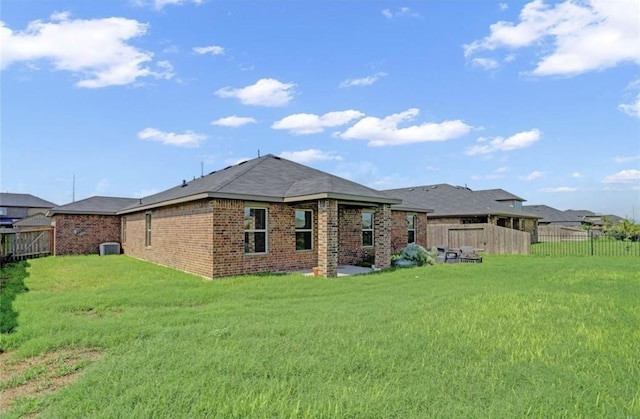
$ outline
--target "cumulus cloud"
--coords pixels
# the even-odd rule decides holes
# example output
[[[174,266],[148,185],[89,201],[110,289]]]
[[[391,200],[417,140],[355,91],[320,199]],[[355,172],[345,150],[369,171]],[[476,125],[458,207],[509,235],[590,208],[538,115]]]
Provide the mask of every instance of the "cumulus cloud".
[[[258,122],[254,118],[250,117],[241,117],[234,115],[228,117],[224,117],[211,122],[212,125],[228,127],[233,127],[233,128],[242,126],[248,124]]]
[[[427,123],[401,128],[397,125],[412,120],[419,115],[419,109],[411,108],[404,112],[393,114],[384,118],[366,117],[361,119],[343,133],[336,134],[337,137],[348,140],[368,140],[368,145],[373,147],[436,141],[446,141],[468,134],[472,127],[459,120],[452,120],[439,123]]]
[[[160,142],[162,144],[186,147],[196,147],[207,138],[206,135],[196,133],[192,131],[186,131],[182,134],[178,134],[171,132],[164,132],[157,129],[148,127],[137,133],[139,139],[143,140]]]
[[[225,51],[224,52],[224,48],[220,46],[212,45],[213,46],[198,47],[194,47],[193,50],[196,53],[201,55],[205,54],[218,55],[223,55]]]
[[[483,57],[475,57],[477,58],[472,58],[470,62],[474,66],[479,67],[485,70],[493,70],[499,68],[500,65],[498,61],[494,59]]]
[[[640,118],[640,93],[639,93],[633,102],[626,104],[620,104],[618,107],[621,111],[631,116],[635,117]]]
[[[534,0],[524,6],[520,13],[519,22],[500,21],[491,25],[489,35],[464,46],[465,56],[471,60],[479,54],[484,54],[503,48],[510,50],[528,47],[540,48],[540,59],[530,74],[538,76],[562,75],[569,76],[612,67],[625,62],[640,62],[640,31],[638,31],[638,3],[634,1],[585,0],[581,1],[568,0],[551,6],[543,0]]]
[[[334,127],[344,125],[356,119],[363,118],[364,114],[355,110],[340,111],[330,112],[320,116],[319,115],[302,113],[290,115],[272,124],[272,129],[279,129],[288,130],[294,134],[302,135],[318,133],[322,132],[326,128]]]
[[[630,169],[628,170],[623,170],[611,175],[605,177],[602,182],[605,183],[640,183],[640,170],[634,169]]]
[[[465,150],[465,154],[470,156],[482,154],[487,154],[499,151],[510,151],[531,146],[541,138],[541,132],[536,129],[518,133],[507,138],[497,137],[490,139],[482,137],[477,140],[478,144],[468,148]]]
[[[153,59],[153,53],[145,51],[128,44],[129,41],[147,34],[148,26],[135,20],[117,17],[98,19],[71,19],[68,12],[53,14],[48,22],[39,20],[30,22],[24,31],[14,31],[6,26],[4,22],[0,22],[0,68],[4,69],[14,63],[23,62],[30,64],[38,60],[48,60],[56,70],[70,71],[81,78],[76,84],[79,87],[94,88],[130,84],[143,77],[163,78],[167,79],[173,76],[171,65],[166,61],[159,62],[155,70],[149,67]]]
[[[280,154],[280,157],[300,163],[304,164],[313,162],[318,161],[341,161],[343,157],[334,152],[325,152],[320,150],[314,149],[307,149],[309,150],[293,151],[285,151]]]
[[[527,175],[518,177],[522,180],[530,181],[538,179],[545,177],[547,173],[543,171],[533,171]]]
[[[565,193],[574,192],[578,190],[578,188],[572,187],[556,187],[554,188],[550,187],[548,188],[544,188],[540,189],[540,192],[553,193]]]
[[[246,105],[251,105],[271,107],[283,106],[291,101],[295,92],[296,83],[284,83],[275,79],[268,78],[258,80],[255,84],[240,88],[223,87],[214,93],[221,98],[237,98],[242,103]]]
[[[366,86],[371,85],[378,81],[381,78],[387,75],[387,74],[383,72],[379,72],[373,75],[361,78],[355,79],[348,79],[340,83],[339,87],[344,88],[348,87],[361,86]]]

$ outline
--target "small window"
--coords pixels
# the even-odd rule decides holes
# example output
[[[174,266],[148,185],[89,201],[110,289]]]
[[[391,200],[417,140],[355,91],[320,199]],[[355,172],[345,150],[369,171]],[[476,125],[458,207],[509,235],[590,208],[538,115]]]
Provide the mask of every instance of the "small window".
[[[152,219],[152,215],[151,213],[147,213],[146,215],[145,213],[145,244],[147,247],[151,246],[151,235]]]
[[[374,244],[374,214],[371,212],[362,212],[362,243],[363,247],[372,247]]]
[[[267,252],[267,209],[263,208],[252,208],[246,207],[244,214],[245,244],[244,242],[245,253],[250,254]]]
[[[7,207],[0,207],[0,216],[6,216],[8,212],[7,209]]]
[[[126,233],[127,221],[126,217],[122,217],[121,221],[122,243],[125,243],[126,241]]]
[[[407,232],[408,230],[407,242],[408,244],[415,243],[416,241],[416,218],[418,218],[414,215],[408,215],[406,216],[407,224]]]
[[[295,210],[295,227],[296,249],[297,251],[312,250],[313,246],[313,212],[310,210]]]

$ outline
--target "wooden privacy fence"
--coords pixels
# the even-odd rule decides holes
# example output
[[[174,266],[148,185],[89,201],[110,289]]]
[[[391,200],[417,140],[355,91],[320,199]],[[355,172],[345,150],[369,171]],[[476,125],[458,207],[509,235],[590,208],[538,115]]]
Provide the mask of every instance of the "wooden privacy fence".
[[[433,246],[440,247],[458,248],[464,246],[471,246],[491,254],[530,254],[531,248],[531,237],[530,233],[489,224],[429,224],[427,228],[427,238],[428,248]]]
[[[9,232],[0,232],[0,257],[4,258],[9,257],[19,260],[24,259],[44,256],[52,254],[53,234],[53,228],[28,231],[17,231],[13,230]]]

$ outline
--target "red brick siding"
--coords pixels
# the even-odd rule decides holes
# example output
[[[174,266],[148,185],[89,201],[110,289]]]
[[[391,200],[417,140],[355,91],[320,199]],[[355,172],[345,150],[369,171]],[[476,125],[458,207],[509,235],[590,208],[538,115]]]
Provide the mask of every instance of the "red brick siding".
[[[391,216],[388,205],[378,207],[374,215],[374,247],[362,247],[362,216],[363,208],[357,208],[345,206],[339,206],[339,265],[353,265],[358,264],[372,256],[375,258],[375,266],[383,268],[388,267],[390,263],[391,247],[391,227],[389,219]]]
[[[381,268],[389,268],[391,261],[391,210],[388,204],[378,206],[374,215],[375,259],[375,266]]]
[[[66,255],[99,254],[99,244],[106,242],[120,242],[120,216],[100,215],[56,214],[54,217],[55,228],[54,255]]]
[[[339,251],[340,245],[338,233],[339,217],[339,209],[337,201],[327,199],[319,201],[318,218],[318,261],[319,275],[327,277],[336,277],[339,260]]]
[[[406,220],[406,215],[417,215],[416,230],[416,243],[426,248],[428,246],[427,239],[427,213],[415,213],[403,211],[392,211],[391,216],[391,249],[392,253],[400,252],[408,243],[408,230]]]

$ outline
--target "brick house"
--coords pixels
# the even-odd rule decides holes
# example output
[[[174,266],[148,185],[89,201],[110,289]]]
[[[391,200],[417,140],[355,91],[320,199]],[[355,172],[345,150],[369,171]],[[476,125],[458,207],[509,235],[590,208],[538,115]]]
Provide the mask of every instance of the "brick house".
[[[119,210],[122,248],[127,255],[211,278],[260,272],[291,271],[318,267],[320,276],[335,277],[339,265],[355,264],[368,259],[381,268],[389,268],[392,249],[392,235],[395,230],[402,238],[398,240],[418,239],[414,229],[412,238],[407,228],[407,219],[415,217],[415,224],[426,225],[426,210],[402,205],[402,201],[387,194],[327,173],[271,155],[265,155],[181,184],[160,193],[137,200],[134,204]],[[392,216],[391,205],[397,205],[397,214]]]
[[[117,211],[138,201],[138,199],[113,197],[95,196],[86,199],[55,207],[49,210],[47,214],[53,220],[54,232],[54,255],[98,254],[100,243],[109,242],[120,242],[121,234],[121,221]]]
[[[23,219],[37,215],[46,213],[49,209],[57,206],[55,204],[30,194],[8,193],[0,193],[0,228],[12,228],[15,223]]]

